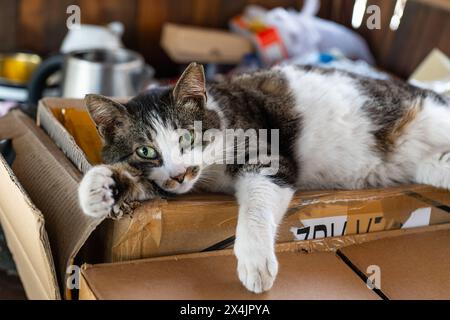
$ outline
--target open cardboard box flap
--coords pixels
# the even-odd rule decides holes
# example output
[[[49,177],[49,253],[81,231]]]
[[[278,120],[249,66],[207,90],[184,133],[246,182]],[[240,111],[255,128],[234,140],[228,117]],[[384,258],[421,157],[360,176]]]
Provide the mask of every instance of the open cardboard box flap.
[[[81,175],[54,143],[29,117],[18,111],[14,111],[0,119],[0,135],[2,139],[11,138],[16,155],[11,171],[3,159],[0,164],[0,215],[7,239],[15,260],[28,297],[34,299],[51,299],[60,298],[59,286],[56,280],[58,278],[59,284],[64,283],[66,269],[91,233],[101,221],[94,220],[84,215],[79,208],[76,191]]]
[[[0,193],[0,222],[7,239],[8,246],[13,256],[16,263],[17,269],[28,297],[32,299],[56,299],[60,297],[49,243],[46,232],[44,228],[44,219],[41,212],[34,206],[8,166],[3,158],[0,156],[0,187],[2,190]]]

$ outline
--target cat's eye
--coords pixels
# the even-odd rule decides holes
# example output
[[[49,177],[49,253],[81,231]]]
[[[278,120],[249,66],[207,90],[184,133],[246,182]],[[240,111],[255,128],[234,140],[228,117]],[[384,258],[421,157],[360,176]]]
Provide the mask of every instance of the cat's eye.
[[[194,142],[195,138],[194,133],[193,131],[186,131],[181,137],[180,135],[179,142],[181,146],[191,146]]]
[[[145,159],[154,159],[157,157],[157,153],[155,149],[151,147],[147,146],[142,146],[137,149],[136,150],[137,155],[142,158]]]

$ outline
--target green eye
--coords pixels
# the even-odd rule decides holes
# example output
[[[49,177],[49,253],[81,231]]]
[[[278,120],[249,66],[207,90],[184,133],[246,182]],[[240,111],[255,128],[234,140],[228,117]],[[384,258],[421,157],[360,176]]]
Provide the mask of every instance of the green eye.
[[[154,148],[147,146],[140,146],[136,151],[136,152],[138,156],[144,159],[154,159],[157,157],[157,153]]]
[[[189,146],[193,144],[194,142],[194,133],[190,131],[188,131],[180,137],[179,142],[181,146]]]

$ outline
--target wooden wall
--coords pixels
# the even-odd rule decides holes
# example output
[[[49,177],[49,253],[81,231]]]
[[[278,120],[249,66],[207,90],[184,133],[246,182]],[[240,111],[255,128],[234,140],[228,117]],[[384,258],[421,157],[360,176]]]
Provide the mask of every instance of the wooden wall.
[[[437,47],[450,56],[450,0],[408,0],[399,28],[395,31],[390,30],[389,25],[392,14],[394,10],[395,1],[377,0],[368,0],[368,4],[376,4],[381,7],[382,17],[382,21],[381,30],[369,30],[363,27],[359,31],[368,41],[379,65],[403,77],[408,77],[432,49]]]
[[[229,18],[241,12],[246,5],[252,3],[271,8],[278,6],[298,8],[302,6],[303,0],[0,0],[0,52],[18,50],[34,51],[44,55],[56,52],[67,30],[65,24],[67,18],[66,9],[69,4],[76,4],[80,6],[82,23],[103,24],[116,20],[123,22],[126,30],[123,40],[126,46],[143,54],[148,62],[154,66],[160,76],[169,76],[177,73],[178,69],[163,52],[159,45],[161,26],[166,21],[209,27],[226,28]],[[381,31],[373,31],[363,27],[358,31],[366,37],[380,65],[402,76],[407,76],[433,47],[437,46],[450,55],[450,10],[444,3],[450,3],[450,0],[409,0],[400,28],[395,32],[390,31],[388,27],[390,18],[394,9],[395,0],[368,0],[368,4],[377,4],[381,7],[383,24]],[[350,26],[354,0],[323,0],[319,15]],[[424,2],[438,3],[438,5],[425,5]]]

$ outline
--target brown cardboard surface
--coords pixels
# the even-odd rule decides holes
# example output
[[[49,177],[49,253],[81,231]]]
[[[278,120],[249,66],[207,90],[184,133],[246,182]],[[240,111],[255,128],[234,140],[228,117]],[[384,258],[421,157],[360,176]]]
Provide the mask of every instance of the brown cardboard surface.
[[[0,220],[7,239],[8,246],[12,253],[28,299],[56,299],[60,297],[52,255],[47,233],[44,227],[44,217],[42,213],[33,203],[13,172],[0,155]],[[16,138],[27,134],[26,126],[18,125],[23,121],[33,123],[31,119],[18,112],[13,112],[0,120],[0,138]]]
[[[343,261],[333,254],[334,250],[341,248],[341,252],[351,248],[359,248],[383,241],[389,246],[397,241],[408,242],[410,238],[420,241],[425,238],[433,238],[433,234],[450,234],[450,223],[419,228],[384,231],[357,235],[277,244],[277,255],[279,259],[279,273],[276,283],[271,291],[262,295],[255,295],[246,291],[240,284],[235,273],[236,262],[231,250],[223,250],[205,253],[197,253],[132,261],[83,266],[80,291],[80,299],[210,299],[371,299],[380,297],[367,289],[364,281],[355,273],[348,273],[354,266]],[[446,263],[441,269],[444,281],[450,274]],[[425,255],[435,261],[439,258],[440,251]],[[428,299],[436,294],[426,292],[423,297]],[[363,255],[370,256],[372,251],[362,250]],[[385,279],[384,271],[382,271],[382,290]],[[425,269],[433,265],[424,263]],[[417,268],[417,264],[408,268]],[[442,248],[447,245],[443,241]]]
[[[367,268],[371,265],[379,266],[381,274],[381,291],[390,299],[450,299],[450,229],[404,235],[400,237],[388,238],[346,247],[340,249],[340,253],[347,257],[356,268],[367,276]]]
[[[236,261],[230,250],[215,255],[209,254],[182,257],[174,259],[139,261],[126,263],[86,266],[82,273],[84,280],[84,286],[80,293],[81,297],[103,299],[193,299],[197,300],[218,299],[380,299],[377,295],[367,287],[363,281],[335,255],[331,253],[318,253],[308,254],[297,252],[283,252],[278,255],[280,266],[279,274],[273,288],[268,292],[261,295],[256,295],[249,292],[240,284],[236,275]]]
[[[53,260],[49,246],[49,242],[44,227],[44,220],[42,214],[33,204],[2,157],[0,155],[0,221],[6,237],[8,246],[13,255],[21,279],[28,299],[56,299],[60,297],[54,269]]]
[[[178,25],[170,23],[166,23],[163,27],[161,39],[161,45],[173,61],[180,63],[189,63],[193,61],[204,63],[239,63],[244,55],[253,51],[252,44],[244,37],[228,32],[220,30],[195,27]]]
[[[73,137],[82,150],[86,153],[86,156],[90,163],[94,164],[98,164],[102,162],[101,155],[101,140],[96,130],[95,125],[88,113],[84,110],[73,108],[67,108],[63,109],[53,109],[55,116],[57,116],[60,122]]]
[[[89,162],[85,154],[78,146],[74,138],[64,127],[60,121],[63,117],[58,116],[58,113],[54,113],[51,109],[47,107],[48,105],[59,106],[58,109],[63,108],[72,108],[81,109],[85,108],[84,104],[80,105],[80,99],[43,98],[45,99],[40,100],[38,107],[37,121],[37,125],[45,129],[45,130],[54,142],[66,155],[79,170],[83,173],[90,169],[92,165]]]
[[[29,196],[31,200],[26,206],[35,213],[35,207],[39,208],[41,214],[37,219],[28,217],[33,215],[25,210],[25,204],[21,207],[18,199],[13,197],[14,189],[11,183],[12,179],[2,178],[2,193],[8,206],[2,209],[4,216],[9,216],[9,223],[18,223],[23,220],[23,225],[16,225],[17,239],[20,246],[27,247],[42,246],[46,249],[45,254],[35,249],[30,249],[24,252],[29,256],[35,254],[42,260],[46,256],[46,268],[52,271],[47,282],[57,276],[60,284],[64,282],[66,276],[65,271],[95,227],[101,222],[85,216],[79,208],[76,192],[81,175],[61,151],[43,131],[37,127],[30,118],[19,112],[13,112],[0,119],[0,138],[12,138],[12,142],[16,155],[12,168],[15,175]],[[42,292],[31,289],[27,290],[28,283],[25,287],[28,296],[47,298],[56,298],[56,294],[44,296]],[[31,225],[40,231],[40,238],[31,231]],[[8,243],[14,241],[14,235],[7,236]],[[32,265],[36,264],[36,271],[40,265],[28,258]],[[50,258],[52,255],[55,261],[55,266]],[[20,277],[28,278],[23,272]],[[45,230],[48,236],[49,241],[45,238]],[[30,224],[29,229],[23,226]]]
[[[198,195],[187,195],[168,200],[152,201],[136,208],[132,216],[127,216],[118,221],[106,220],[109,237],[107,261],[124,261],[149,257],[202,251],[208,248],[225,248],[232,245],[237,219],[237,203],[232,197],[213,194],[200,194]],[[424,208],[430,211],[432,224],[450,222],[450,214],[421,201],[403,194],[403,189],[388,189],[377,195],[366,191],[359,194],[351,191],[342,191],[329,194],[327,192],[297,193],[290,206],[290,210],[280,226],[278,234],[278,242],[286,242],[298,240],[363,233],[400,228],[413,212]],[[423,190],[428,187],[415,186]],[[408,188],[415,189],[414,185]]]

